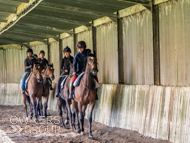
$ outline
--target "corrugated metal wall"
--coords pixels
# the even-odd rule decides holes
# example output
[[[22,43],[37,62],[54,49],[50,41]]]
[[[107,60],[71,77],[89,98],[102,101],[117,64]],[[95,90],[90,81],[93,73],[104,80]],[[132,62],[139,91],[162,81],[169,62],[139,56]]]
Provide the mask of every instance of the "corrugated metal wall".
[[[0,50],[0,83],[3,83],[4,81],[4,55],[3,54],[4,50]]]
[[[63,50],[66,46],[69,46],[71,49],[71,53],[72,51],[71,55],[74,57],[75,54],[73,53],[75,52],[74,49],[74,40],[73,36],[68,36],[70,37],[67,37],[61,40],[62,42],[62,46]],[[64,53],[63,56],[64,58]]]
[[[117,30],[117,26],[115,22],[109,22],[109,23],[102,25],[98,26],[96,30],[96,41],[98,65],[99,70],[98,75],[100,83],[105,83],[109,84],[113,83],[116,84],[119,82],[118,71],[118,45]]]
[[[43,45],[38,45],[31,47],[33,49],[33,53],[38,55],[38,59],[39,57],[39,52],[42,50],[44,50],[45,54],[45,57],[48,61],[48,48],[46,44],[41,44]]]
[[[59,55],[60,57],[59,53],[60,55],[59,50],[59,42],[54,42],[50,43],[50,49],[49,53],[50,51],[50,56],[49,63],[53,63],[54,65],[54,70],[55,68],[54,73],[55,77],[54,82],[58,82],[57,81],[60,75],[60,62]]]
[[[92,30],[88,30],[81,32],[77,34],[76,35],[76,43],[80,41],[85,41],[88,49],[94,50],[93,49],[92,34]],[[78,50],[75,45],[75,51],[78,51],[76,52],[74,53],[77,53],[79,51]]]
[[[24,61],[26,57],[26,48],[23,49],[23,50],[12,48],[10,49],[6,49],[6,75],[7,75],[6,77],[7,81],[5,82],[10,83],[19,83],[24,73]]]
[[[189,57],[190,49],[190,42],[189,44],[190,38],[190,2],[187,0],[178,0],[180,1],[175,1],[164,3],[159,5],[160,13],[160,18],[159,16],[160,24],[160,56],[161,78],[161,84],[164,85],[185,86],[189,86],[190,84],[190,73],[189,75],[190,67],[190,55]]]
[[[140,13],[135,14],[131,16],[125,17],[122,19],[123,27],[123,52],[124,72],[124,82],[125,84],[138,85],[147,85],[154,84],[153,62],[153,48],[152,17],[152,13],[147,10]]]

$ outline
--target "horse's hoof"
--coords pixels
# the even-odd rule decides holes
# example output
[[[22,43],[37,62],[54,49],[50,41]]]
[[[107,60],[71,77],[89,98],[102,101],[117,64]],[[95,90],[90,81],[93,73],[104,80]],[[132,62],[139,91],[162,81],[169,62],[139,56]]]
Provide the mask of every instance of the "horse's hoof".
[[[82,130],[81,135],[85,135],[84,130],[83,132]]]
[[[65,125],[68,125],[69,123],[69,121],[67,120],[65,120]]]
[[[34,123],[38,123],[39,122],[37,118],[33,120],[36,122]]]
[[[89,138],[93,138],[92,134],[89,134]]]
[[[66,129],[66,127],[63,123],[62,126],[61,124],[62,128]]]
[[[82,131],[79,129],[76,130],[78,134],[79,133]]]

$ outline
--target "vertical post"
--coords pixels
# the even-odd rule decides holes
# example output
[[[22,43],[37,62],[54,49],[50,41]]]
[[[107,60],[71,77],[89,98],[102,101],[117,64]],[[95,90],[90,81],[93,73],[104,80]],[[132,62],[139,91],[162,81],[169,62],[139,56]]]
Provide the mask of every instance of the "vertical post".
[[[74,52],[73,50],[74,55],[77,53],[76,48],[76,40],[75,27],[73,30],[73,40],[74,48]]]
[[[153,27],[152,25],[153,29],[153,53],[154,69],[154,84],[156,85],[160,85],[160,46],[159,31],[159,7],[158,5],[154,5],[154,3],[152,3],[152,23]]]
[[[122,29],[123,31],[122,27],[122,23],[120,18],[119,17],[119,11],[117,11],[117,16],[116,20],[117,24],[117,30],[118,46],[118,68],[119,80],[119,84],[124,84],[124,69],[123,54],[123,34]]]
[[[59,67],[60,65],[62,60],[63,54],[62,56],[63,50],[62,38],[61,40],[60,38],[60,34],[59,37],[59,64],[60,62]],[[60,73],[61,75],[61,70]],[[60,67],[59,68],[60,70]]]
[[[96,44],[96,27],[94,25],[94,21],[92,21],[92,27],[91,25],[92,29],[92,42],[93,46],[92,44],[93,48],[92,47],[94,53],[94,51],[97,51]]]
[[[50,59],[51,61],[50,54],[50,48],[49,37],[47,40],[47,46],[48,54],[48,58],[47,56],[49,64],[51,63]]]
[[[4,76],[4,83],[8,82],[7,81],[7,65],[6,54],[6,50],[3,50],[3,56],[4,62],[3,61],[4,64],[3,66],[4,68],[3,72],[4,70],[3,78]]]

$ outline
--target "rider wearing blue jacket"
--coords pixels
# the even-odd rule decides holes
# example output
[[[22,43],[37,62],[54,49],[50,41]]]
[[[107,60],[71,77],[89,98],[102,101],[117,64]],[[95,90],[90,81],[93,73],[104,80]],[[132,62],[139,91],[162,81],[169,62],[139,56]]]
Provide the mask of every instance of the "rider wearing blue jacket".
[[[90,49],[86,49],[86,43],[83,41],[79,41],[77,44],[77,49],[78,47],[79,51],[75,56],[73,62],[73,78],[71,86],[71,92],[69,96],[69,99],[73,99],[73,96],[72,96],[74,93],[74,85],[73,85],[78,75],[79,75],[83,72],[85,72],[85,70],[87,62],[87,57],[88,53],[92,52],[91,51]],[[96,79],[98,83],[98,81],[97,77],[94,79]],[[97,95],[96,97],[96,101],[98,99]]]

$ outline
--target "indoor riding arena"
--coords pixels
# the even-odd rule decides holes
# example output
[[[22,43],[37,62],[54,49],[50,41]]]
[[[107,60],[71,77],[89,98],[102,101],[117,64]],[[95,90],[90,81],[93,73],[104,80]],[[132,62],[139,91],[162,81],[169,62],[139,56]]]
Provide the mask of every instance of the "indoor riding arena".
[[[0,0],[0,143],[190,143],[190,28],[190,0]],[[93,88],[94,94],[97,91],[98,100],[94,100],[95,104],[92,114],[92,136],[89,136],[89,105],[85,111],[84,124],[84,133],[80,132],[75,129],[70,127],[69,122],[71,117],[67,117],[68,107],[71,107],[73,113],[73,105],[60,107],[63,109],[63,119],[65,124],[65,128],[61,125],[58,106],[58,99],[63,100],[60,93],[58,98],[55,96],[56,92],[57,82],[61,73],[60,68],[62,60],[65,56],[63,50],[68,46],[71,50],[71,57],[78,53],[78,41],[85,41],[87,49],[91,50],[92,54],[97,61],[99,87],[97,89]],[[52,86],[53,90],[49,90],[47,116],[42,116],[38,115],[38,122],[34,118],[27,118],[23,102],[23,94],[21,94],[21,89],[20,82],[25,72],[25,61],[30,47],[38,57],[41,50],[45,51],[45,57],[54,70],[54,79],[52,79]],[[27,102],[27,111],[30,116],[31,109],[37,109],[38,101],[36,96],[33,106],[32,96],[29,91],[29,95],[25,95],[30,102]],[[36,70],[41,74],[40,65],[38,70],[35,64],[31,73],[32,75]],[[75,101],[79,108],[81,103],[75,100],[77,97],[73,97]],[[46,100],[42,96],[42,104]],[[39,81],[40,87],[42,87],[42,81]],[[77,90],[74,95],[77,96]]]

